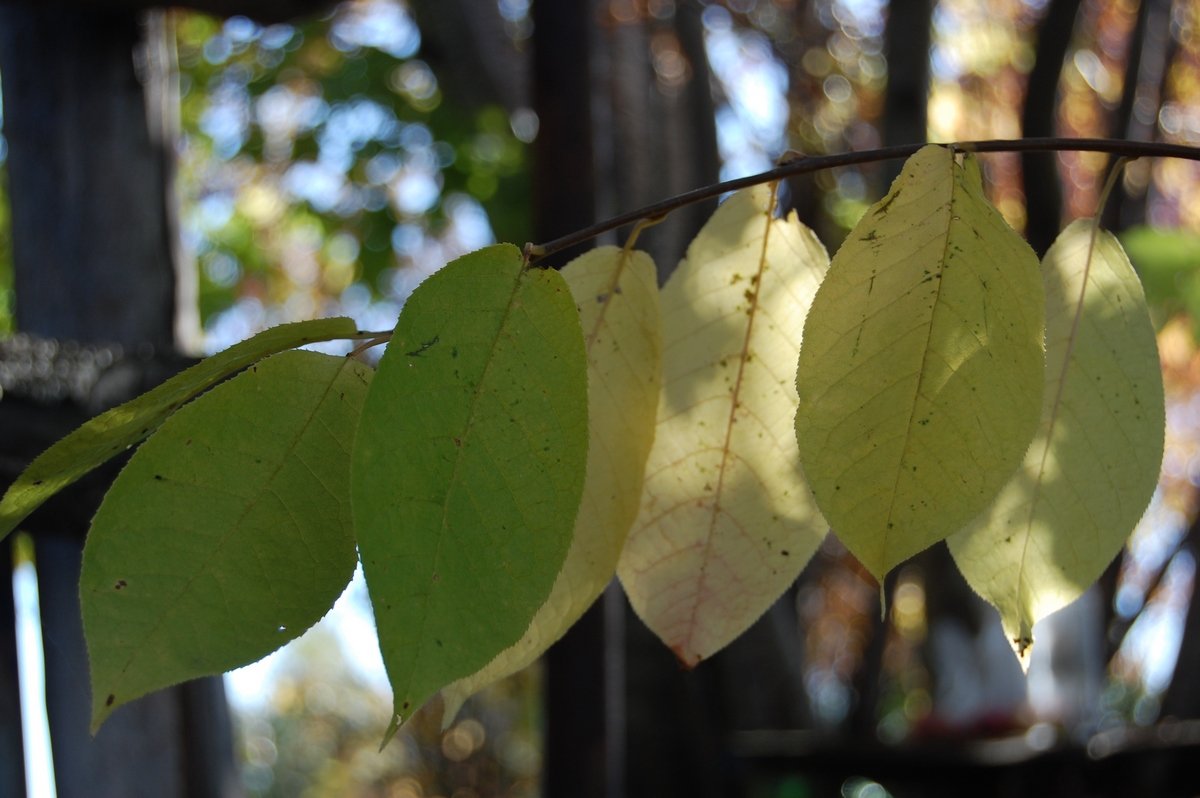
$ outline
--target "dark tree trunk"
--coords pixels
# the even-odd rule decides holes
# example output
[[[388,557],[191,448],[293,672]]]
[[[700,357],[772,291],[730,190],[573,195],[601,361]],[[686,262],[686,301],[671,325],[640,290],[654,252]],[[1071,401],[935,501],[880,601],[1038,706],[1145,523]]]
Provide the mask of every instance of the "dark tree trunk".
[[[176,230],[170,191],[174,153],[173,99],[162,59],[169,49],[157,15],[147,23],[139,14],[24,6],[0,6],[0,74],[3,84],[12,212],[17,324],[21,331],[60,341],[117,343],[129,352],[172,351],[176,324]],[[35,532],[45,651],[47,704],[59,796],[97,798],[140,796],[226,796],[238,793],[228,714],[219,680],[157,693],[114,715],[93,739],[89,732],[91,700],[77,589],[84,529],[103,488],[94,482],[67,502],[47,506],[29,525]],[[79,421],[69,403],[42,408],[48,429]],[[33,412],[25,403],[6,401],[0,412],[6,427],[17,426]],[[131,393],[144,387],[139,376],[124,382]],[[8,456],[28,459],[28,451]]]
[[[453,96],[456,104],[474,108],[498,103],[510,112],[530,106],[531,100],[529,55],[518,49],[507,30],[495,0],[408,0],[422,34],[421,54],[445,85],[447,96]]]
[[[1135,29],[1132,33],[1126,67],[1122,101],[1117,113],[1113,133],[1135,141],[1155,141],[1158,137],[1158,118],[1168,66],[1176,47],[1171,32],[1171,0],[1141,0]],[[1119,230],[1145,222],[1145,204],[1149,181],[1149,160],[1129,164],[1126,168],[1133,180],[1123,180],[1117,184],[1104,212],[1104,225],[1110,230]],[[1127,190],[1130,182],[1134,183],[1134,192]]]
[[[1022,134],[1027,137],[1046,137],[1055,135],[1058,84],[1081,0],[1049,0],[1048,7],[1037,33],[1034,66],[1029,75],[1027,92],[1022,114]],[[1026,238],[1040,257],[1059,234],[1063,203],[1056,153],[1026,153],[1021,157],[1027,213]]]
[[[17,327],[22,331],[52,338],[170,347],[174,340],[175,286],[172,243],[175,232],[168,223],[166,189],[172,152],[147,121],[147,100],[143,90],[148,45],[139,16],[88,12],[65,14],[20,7],[0,7],[0,74],[3,84],[12,212]]]
[[[932,4],[930,0],[894,0],[889,4],[885,36],[888,77],[884,106],[883,127],[883,146],[925,142],[927,138],[929,68],[932,16]],[[902,164],[898,162],[889,162],[885,167],[885,177],[888,184],[899,174]]]
[[[597,73],[601,80],[599,106],[606,118],[597,119],[601,213],[606,216],[639,207],[718,180],[719,174],[713,104],[699,6],[679,3],[671,20],[639,19],[601,19],[603,31]],[[715,209],[715,200],[680,209],[639,238],[638,245],[654,257],[662,283],[675,267],[691,239]],[[684,75],[659,75],[653,63],[652,47],[672,50],[682,59]]]
[[[591,223],[595,215],[595,174],[592,143],[590,52],[592,24],[587,2],[534,3],[532,13],[536,34],[533,55],[532,88],[534,108],[540,120],[533,156],[534,235],[537,240],[547,240]],[[620,794],[608,766],[613,753],[608,743],[605,710],[607,704],[605,652],[608,643],[602,603],[596,605],[547,653],[545,679],[546,720],[543,793],[550,798],[606,798]],[[578,248],[555,259],[559,265],[580,252]]]

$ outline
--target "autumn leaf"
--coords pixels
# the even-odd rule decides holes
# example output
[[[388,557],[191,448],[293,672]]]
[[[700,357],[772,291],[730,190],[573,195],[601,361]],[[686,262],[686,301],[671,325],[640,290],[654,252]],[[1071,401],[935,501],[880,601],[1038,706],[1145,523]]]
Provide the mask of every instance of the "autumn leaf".
[[[878,580],[901,561],[957,531],[988,505],[1019,464],[1034,433],[1040,411],[1043,371],[1043,294],[1034,253],[986,200],[977,164],[969,155],[960,167],[951,148],[930,145],[909,160],[886,196],[869,209],[835,256],[806,321],[798,369],[799,408],[795,427],[805,471],[820,507],[836,535]]]
[[[999,610],[1004,628],[1022,664],[1027,667],[1034,623],[1077,598],[1099,576],[1118,553],[1144,511],[1155,488],[1163,455],[1164,397],[1154,332],[1140,283],[1117,239],[1090,219],[1076,221],[1063,231],[1045,256],[1042,267],[1047,306],[1045,394],[1039,430],[1021,466],[992,505],[962,532],[948,539],[950,550],[968,583]]]
[[[735,194],[721,206],[690,245],[686,257],[663,288],[664,375],[654,444],[647,463],[643,503],[617,570],[635,611],[688,668],[722,648],[762,615],[796,577],[827,532],[803,482],[791,422],[796,406],[794,371],[804,315],[829,260],[817,238],[793,216],[774,219],[772,189],[762,185]]]

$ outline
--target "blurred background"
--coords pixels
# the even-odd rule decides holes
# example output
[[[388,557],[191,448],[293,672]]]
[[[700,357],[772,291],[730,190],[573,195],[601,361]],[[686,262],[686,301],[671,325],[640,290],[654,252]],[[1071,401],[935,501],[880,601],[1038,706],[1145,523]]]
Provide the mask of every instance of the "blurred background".
[[[0,328],[51,361],[108,375],[111,363],[136,363],[144,379],[171,352],[212,353],[275,323],[348,314],[364,329],[389,329],[414,286],[450,259],[494,241],[541,241],[690,188],[766,170],[788,150],[820,155],[901,143],[1048,135],[1126,138],[1200,145],[1200,4],[1186,0],[626,0],[349,0],[340,4],[211,0],[190,11],[114,1],[108,10],[0,6],[0,77],[3,81],[5,191],[0,197]],[[1040,253],[1069,219],[1100,213],[1124,243],[1144,282],[1156,323],[1168,404],[1167,448],[1158,492],[1123,554],[1087,595],[1043,624],[1028,677],[1023,676],[992,611],[968,590],[941,545],[913,559],[887,580],[888,617],[879,618],[879,587],[832,538],[775,607],[736,644],[689,674],[639,625],[615,589],[542,664],[475,697],[449,729],[425,712],[379,753],[391,703],[361,580],[354,583],[325,622],[265,661],[225,677],[233,720],[221,715],[221,685],[172,726],[186,752],[202,734],[233,745],[228,777],[208,783],[182,755],[177,791],[110,794],[484,798],[488,796],[683,796],[1192,795],[1200,791],[1200,679],[1200,596],[1194,591],[1200,508],[1200,164],[1178,160],[1133,161],[1103,210],[1096,203],[1110,163],[1101,154],[983,156],[992,201]],[[114,335],[111,322],[80,330],[60,298],[42,299],[47,262],[38,249],[90,229],[63,208],[117,203],[118,227],[147,225],[107,191],[148,168],[116,160],[66,198],[38,194],[48,180],[70,186],[85,155],[57,167],[37,144],[88,153],[113,129],[117,103],[84,109],[69,132],[46,139],[73,97],[52,65],[61,46],[77,54],[95,103],[108,102],[94,41],[108,41],[135,69],[112,80],[145,99],[160,211],[168,272],[153,299],[170,315],[147,334]],[[32,795],[96,795],[116,777],[71,781],[67,767],[131,767],[110,761],[68,748],[70,711],[55,707],[54,666],[70,646],[47,627],[44,661],[37,630],[74,598],[34,572],[66,557],[36,533],[17,542],[15,615],[23,651],[24,777]],[[781,194],[832,251],[900,168],[896,162],[796,177]],[[94,411],[102,378],[64,376],[55,390],[17,371],[12,343],[0,363],[6,403]],[[641,238],[665,278],[713,205],[682,210]],[[140,290],[160,279],[115,273],[101,255],[89,297]],[[100,238],[68,254],[72,268],[106,246]],[[54,211],[42,227],[22,205]],[[85,16],[74,34],[57,14]]]

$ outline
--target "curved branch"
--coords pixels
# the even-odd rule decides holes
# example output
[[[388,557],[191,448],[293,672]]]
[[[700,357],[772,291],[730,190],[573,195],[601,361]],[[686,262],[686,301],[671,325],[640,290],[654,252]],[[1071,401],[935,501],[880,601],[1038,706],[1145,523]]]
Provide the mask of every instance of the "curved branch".
[[[750,186],[828,169],[910,157],[926,144],[908,144],[870,150],[824,156],[801,156],[768,171],[699,188],[638,209],[621,214],[542,244],[528,244],[526,248],[531,261],[536,261],[607,232],[641,220],[662,217],[675,210]],[[989,140],[949,143],[945,145],[967,153],[1010,152],[1080,151],[1101,152],[1129,158],[1150,157],[1166,157],[1200,161],[1200,147],[1154,142],[1136,142],[1117,139],[1050,138],[1030,138],[1013,140]]]

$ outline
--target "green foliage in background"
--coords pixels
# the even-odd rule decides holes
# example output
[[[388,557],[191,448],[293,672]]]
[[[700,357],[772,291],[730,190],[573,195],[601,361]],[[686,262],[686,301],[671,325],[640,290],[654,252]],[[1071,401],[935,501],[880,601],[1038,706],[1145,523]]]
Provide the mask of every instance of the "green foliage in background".
[[[472,110],[447,101],[430,66],[419,57],[420,34],[402,4],[360,3],[341,6],[328,17],[296,25],[259,26],[240,17],[222,22],[193,12],[176,15],[184,148],[181,166],[185,233],[200,266],[200,310],[206,321],[241,298],[290,307],[300,317],[336,309],[346,290],[357,285],[373,299],[403,299],[424,273],[422,248],[434,244],[460,251],[474,239],[455,235],[460,213],[506,240],[525,240],[529,236],[526,149],[506,111],[494,105]]]

